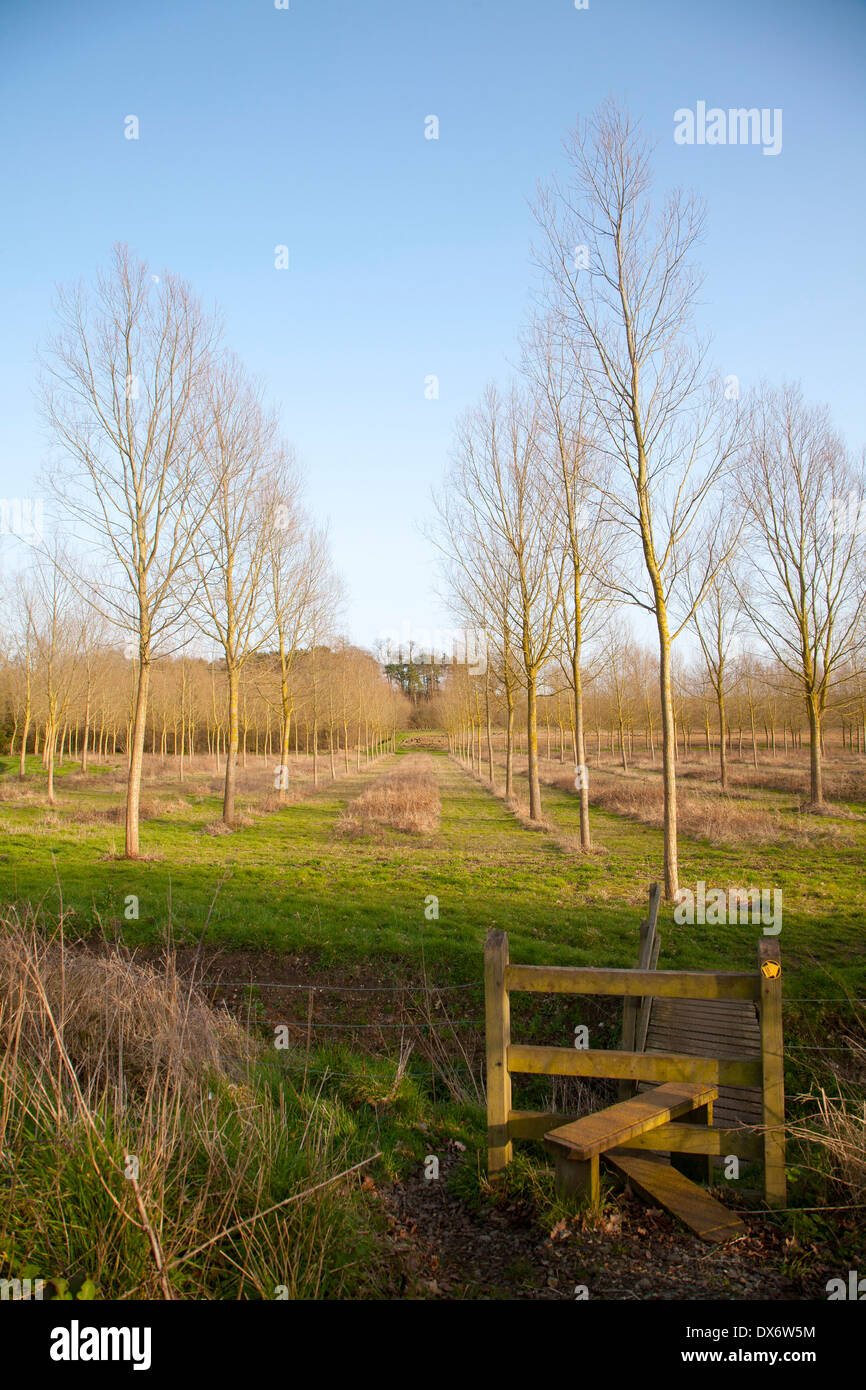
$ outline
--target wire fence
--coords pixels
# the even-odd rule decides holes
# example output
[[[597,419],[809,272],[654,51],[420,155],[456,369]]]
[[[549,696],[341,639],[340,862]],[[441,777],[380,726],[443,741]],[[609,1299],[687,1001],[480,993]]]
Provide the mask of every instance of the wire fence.
[[[425,996],[438,996],[473,990],[483,994],[484,980],[452,984],[434,985],[412,981],[373,986],[332,983],[301,983],[267,980],[224,980],[212,977],[201,977],[202,983],[216,989],[274,990],[304,994],[311,1000],[316,996],[333,994],[374,995]],[[485,1019],[478,1017],[443,1018],[384,1019],[371,1022],[348,1020],[321,1019],[310,1013],[305,1020],[292,1021],[289,1026],[312,1032],[320,1030],[365,1031],[374,1032],[389,1029],[426,1029],[432,1031],[451,1031],[461,1028],[484,1028]],[[802,1004],[844,1003],[857,1005],[866,1003],[866,996],[788,996],[783,1001],[783,1007]],[[863,1049],[855,1044],[842,1045],[786,1043],[786,1052],[803,1051],[822,1053],[859,1053]]]

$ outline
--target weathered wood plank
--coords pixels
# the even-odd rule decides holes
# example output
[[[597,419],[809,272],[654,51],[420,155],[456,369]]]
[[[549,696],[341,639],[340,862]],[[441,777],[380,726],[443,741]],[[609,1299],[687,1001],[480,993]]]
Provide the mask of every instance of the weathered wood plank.
[[[739,1036],[749,1038],[758,1048],[760,1035],[759,1025],[731,1016],[729,1020],[711,1019],[679,1012],[666,1015],[656,1015],[648,1032],[681,1028],[685,1028],[698,1034],[706,1034],[714,1036]]]
[[[760,1034],[758,1029],[740,1025],[736,1020],[732,1020],[729,1027],[720,1024],[696,1020],[691,1020],[683,1016],[676,1016],[666,1020],[653,1020],[648,1036],[678,1032],[692,1034],[697,1038],[743,1038],[753,1046],[757,1055],[760,1049]]]
[[[504,983],[507,989],[533,992],[714,999],[758,999],[760,994],[760,984],[751,972],[639,971],[635,970],[580,967],[551,967],[508,964]]]
[[[717,1021],[692,1018],[687,1015],[678,1014],[663,1018],[654,1019],[648,1031],[648,1036],[661,1032],[685,1030],[693,1033],[697,1036],[720,1037],[734,1037],[746,1039],[759,1051],[760,1044],[760,1033],[758,1027],[732,1018],[728,1024]]]
[[[759,1055],[758,1050],[749,1045],[749,1041],[735,1038],[729,1041],[709,1036],[696,1036],[684,1030],[654,1033],[648,1051],[679,1052],[687,1055],[740,1057]]]
[[[626,1177],[633,1189],[647,1200],[660,1204],[688,1226],[702,1239],[709,1242],[719,1243],[747,1235],[747,1229],[740,1219],[671,1166],[650,1160],[616,1152],[605,1154],[605,1162]]]
[[[761,1084],[761,1063],[759,1058],[722,1059],[656,1052],[631,1053],[608,1050],[591,1050],[511,1044],[508,1049],[508,1067],[511,1072],[535,1074],[569,1075],[652,1081],[660,1084],[675,1081],[702,1083],[715,1086],[732,1085],[747,1087]]]
[[[609,1148],[621,1145],[635,1136],[711,1104],[717,1093],[717,1087],[684,1083],[671,1083],[646,1091],[639,1095],[553,1129],[546,1136],[546,1144],[565,1151],[572,1160],[584,1160]]]
[[[737,1017],[748,1015],[757,1027],[757,1014],[754,1001],[746,1000],[691,999],[667,997],[656,999],[656,1011],[661,1013],[685,1011],[704,1017],[723,1020],[732,1016]]]

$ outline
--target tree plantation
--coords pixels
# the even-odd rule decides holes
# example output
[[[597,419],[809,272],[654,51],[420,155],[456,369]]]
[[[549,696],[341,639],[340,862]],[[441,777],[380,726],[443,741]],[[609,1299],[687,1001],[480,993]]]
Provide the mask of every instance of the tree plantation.
[[[579,1340],[637,1373],[676,1362],[695,1301],[711,1331],[780,1301],[808,1303],[789,1331],[866,1263],[862,1216],[866,1199],[866,468],[841,345],[815,323],[863,324],[850,286],[827,264],[802,339],[791,342],[788,292],[803,287],[799,263],[767,264],[763,221],[777,229],[803,191],[789,180],[810,123],[778,104],[739,108],[733,69],[695,122],[673,67],[725,46],[714,30],[698,51],[686,41],[698,19],[626,6],[625,12],[560,5],[586,45],[561,79],[566,19],[552,7],[401,7],[398,24],[343,6],[340,48],[313,43],[323,7],[216,9],[207,27],[174,10],[184,81],[145,84],[125,125],[116,202],[57,254],[58,283],[44,303],[33,375],[39,506],[0,505],[0,1300],[220,1305],[225,1325],[182,1323],[177,1366],[208,1373],[215,1346],[245,1356],[298,1329],[290,1313],[251,1336],[240,1309],[251,1301],[594,1301]],[[56,1313],[54,1357],[168,1365],[163,1326],[121,1310],[107,1330],[96,1308],[82,1334]],[[595,89],[614,41],[642,76],[633,110],[613,95],[587,103],[557,153],[546,154],[562,91]],[[474,88],[480,71],[503,83],[503,148],[491,150]],[[292,106],[277,150],[240,137],[277,91]],[[182,173],[167,130],[179,109],[198,111],[199,69],[211,84]],[[131,55],[144,18],[104,21]],[[601,1313],[598,1306],[626,1301],[631,1338]],[[407,83],[418,149],[400,123]],[[672,116],[659,138],[658,88]],[[663,63],[652,33],[666,20]]]

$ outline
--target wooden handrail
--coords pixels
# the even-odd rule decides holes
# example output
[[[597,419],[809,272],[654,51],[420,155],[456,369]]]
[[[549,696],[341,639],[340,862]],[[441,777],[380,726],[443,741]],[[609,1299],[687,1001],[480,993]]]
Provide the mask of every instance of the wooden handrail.
[[[752,972],[719,971],[715,972],[643,970],[611,968],[518,965],[509,963],[505,971],[505,989],[518,991],[596,995],[673,997],[702,999],[759,1000],[761,996],[760,983]]]

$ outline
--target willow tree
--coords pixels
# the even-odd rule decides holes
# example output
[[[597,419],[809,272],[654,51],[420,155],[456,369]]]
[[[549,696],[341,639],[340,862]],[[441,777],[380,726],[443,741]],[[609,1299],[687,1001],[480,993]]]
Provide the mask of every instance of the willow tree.
[[[610,513],[634,540],[640,566],[621,572],[617,588],[627,599],[650,613],[657,629],[663,747],[665,892],[672,899],[678,890],[677,819],[675,764],[676,742],[672,679],[672,644],[691,617],[692,604],[681,601],[681,577],[694,566],[702,517],[711,491],[729,465],[737,434],[737,404],[713,388],[706,362],[706,346],[695,333],[693,316],[700,280],[692,258],[703,227],[703,211],[692,196],[671,191],[659,206],[654,200],[650,146],[626,113],[609,101],[566,140],[566,176],[541,188],[535,213],[543,235],[536,254],[543,269],[549,308],[572,343],[584,388],[593,406],[593,436],[615,472],[608,496]],[[713,573],[707,565],[699,595]]]
[[[185,283],[171,274],[156,275],[125,246],[117,245],[107,272],[100,273],[91,289],[79,285],[58,292],[58,330],[44,353],[43,403],[59,458],[50,482],[64,518],[72,521],[77,541],[107,573],[97,592],[88,590],[88,599],[127,638],[136,673],[127,782],[125,852],[132,859],[139,854],[139,805],[150,674],[153,661],[170,640],[183,615],[185,598],[181,581],[205,509],[194,504],[197,474],[201,461],[195,411],[212,353],[217,330]]]

